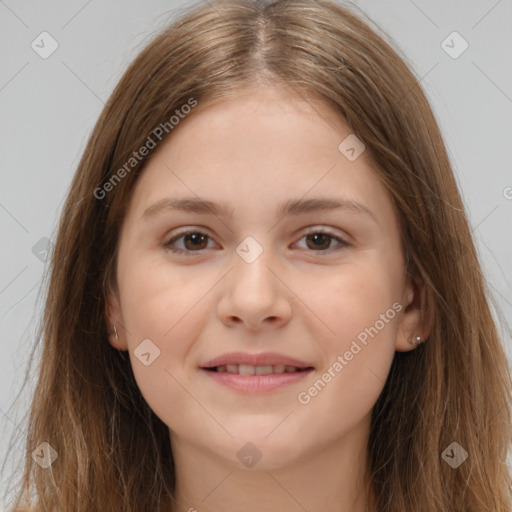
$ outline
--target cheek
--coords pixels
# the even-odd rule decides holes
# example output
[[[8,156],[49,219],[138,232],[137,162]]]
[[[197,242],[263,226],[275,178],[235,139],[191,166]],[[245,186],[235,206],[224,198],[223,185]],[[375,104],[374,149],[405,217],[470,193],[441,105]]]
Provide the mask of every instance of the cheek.
[[[171,270],[169,264],[162,255],[150,256],[142,254],[135,254],[132,258],[128,258],[120,265],[122,306],[123,314],[127,329],[132,338],[141,337],[153,337],[163,342],[172,336],[175,330],[180,328],[184,319],[205,292],[204,287],[192,286],[187,273],[177,269]]]
[[[315,382],[307,383],[315,388],[303,389],[307,393],[302,402],[315,402],[319,412],[337,410],[341,412],[351,410],[354,419],[363,415],[374,405],[386,380],[395,350],[400,305],[399,300],[399,268],[384,266],[378,259],[347,268],[346,272],[342,268],[326,286],[316,288],[316,292],[308,294],[307,304],[321,319],[321,323],[316,322],[317,342],[322,346],[325,358],[322,369]],[[322,382],[317,382],[319,376]]]
[[[383,338],[393,338],[393,334],[396,330],[396,311],[392,307],[400,297],[400,279],[399,268],[384,265],[374,258],[362,261],[355,265],[340,269],[320,286],[311,289],[307,293],[307,304],[323,323],[325,335],[323,336],[329,352],[348,349],[352,340],[357,338],[361,334],[360,339],[364,340],[364,333],[377,323],[377,329]]]
[[[191,287],[190,279],[185,280],[179,272],[170,273],[160,266],[149,263],[143,266],[132,266],[124,282],[122,293],[123,315],[127,329],[129,353],[134,376],[141,393],[152,410],[165,424],[175,427],[175,423],[180,421],[175,412],[190,409],[190,396],[186,391],[189,387],[186,363],[188,354],[202,330],[212,308],[204,297],[211,285],[203,284]]]

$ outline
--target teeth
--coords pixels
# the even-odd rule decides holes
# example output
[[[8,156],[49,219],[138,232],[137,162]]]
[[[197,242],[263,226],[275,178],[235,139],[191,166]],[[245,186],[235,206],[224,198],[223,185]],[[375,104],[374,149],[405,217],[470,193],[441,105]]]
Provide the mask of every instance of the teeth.
[[[234,364],[229,364],[216,367],[217,372],[225,372],[233,374],[248,375],[265,375],[286,373],[290,373],[300,371],[297,367],[285,365],[269,365],[255,366],[242,364],[238,365]]]
[[[241,375],[254,375],[255,373],[255,368],[257,367],[242,364],[238,366],[238,373]]]
[[[273,372],[273,367],[271,366],[258,366],[256,367],[255,368],[255,374],[258,375],[265,375],[272,374]]]

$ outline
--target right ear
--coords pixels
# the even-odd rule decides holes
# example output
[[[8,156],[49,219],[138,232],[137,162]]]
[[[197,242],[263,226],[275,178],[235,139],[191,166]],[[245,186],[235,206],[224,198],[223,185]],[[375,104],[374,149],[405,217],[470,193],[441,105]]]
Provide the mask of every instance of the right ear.
[[[110,287],[107,296],[105,317],[107,325],[108,337],[109,342],[115,349],[128,351],[128,348],[126,334],[124,327],[124,322],[120,303],[117,291],[113,291]]]

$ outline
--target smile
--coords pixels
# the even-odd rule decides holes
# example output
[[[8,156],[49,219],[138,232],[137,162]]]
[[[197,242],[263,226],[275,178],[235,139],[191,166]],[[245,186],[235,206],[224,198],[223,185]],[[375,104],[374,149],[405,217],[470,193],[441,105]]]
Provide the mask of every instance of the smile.
[[[300,382],[313,371],[312,367],[301,369],[295,367],[282,365],[268,366],[232,365],[227,365],[208,369],[204,368],[200,369],[205,375],[216,383],[236,391],[247,393],[261,393],[275,390]]]
[[[244,375],[265,375],[276,374],[291,373],[305,370],[299,367],[284,365],[268,365],[256,366],[244,364],[228,364],[211,368],[212,371],[216,371],[222,373],[226,373]]]

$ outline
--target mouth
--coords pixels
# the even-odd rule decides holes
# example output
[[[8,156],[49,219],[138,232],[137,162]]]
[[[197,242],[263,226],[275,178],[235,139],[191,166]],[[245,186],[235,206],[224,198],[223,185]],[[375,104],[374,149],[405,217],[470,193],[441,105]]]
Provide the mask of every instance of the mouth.
[[[271,391],[297,383],[314,371],[314,367],[302,361],[282,354],[272,353],[249,354],[249,353],[236,352],[220,356],[201,365],[198,369],[212,381],[222,386],[238,392],[254,394]]]
[[[313,369],[313,367],[300,367],[289,365],[285,365],[281,364],[277,365],[264,365],[256,366],[245,364],[229,364],[217,366],[201,368],[207,371],[232,374],[236,375],[251,376],[257,375],[259,376],[277,374],[284,374],[300,372],[306,372]]]

